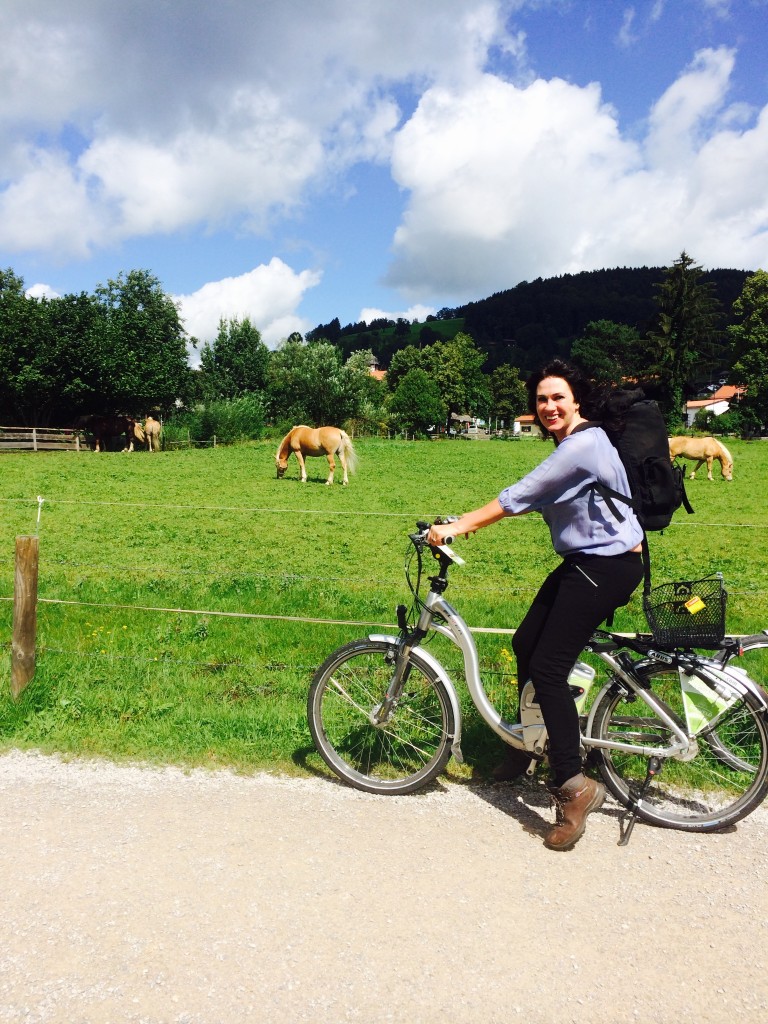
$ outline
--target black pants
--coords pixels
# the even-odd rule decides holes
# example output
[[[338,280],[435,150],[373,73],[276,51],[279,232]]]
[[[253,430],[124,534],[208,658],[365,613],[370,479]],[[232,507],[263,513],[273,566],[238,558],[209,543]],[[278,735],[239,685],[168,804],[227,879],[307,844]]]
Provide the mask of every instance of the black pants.
[[[516,656],[520,689],[528,679],[532,680],[549,738],[549,758],[553,784],[558,787],[582,770],[578,714],[568,686],[568,676],[584,646],[595,629],[615,610],[626,603],[644,575],[641,554],[632,552],[616,556],[578,555],[567,557],[546,579],[513,637],[512,645]]]

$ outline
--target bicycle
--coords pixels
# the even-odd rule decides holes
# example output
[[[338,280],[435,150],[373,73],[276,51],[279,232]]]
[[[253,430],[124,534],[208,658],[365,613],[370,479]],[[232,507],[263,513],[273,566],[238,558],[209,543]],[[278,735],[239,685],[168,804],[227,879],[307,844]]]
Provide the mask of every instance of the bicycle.
[[[586,701],[597,672],[590,665],[578,660],[569,680],[580,713],[582,751],[588,765],[595,766],[629,818],[619,844],[626,845],[637,818],[659,826],[708,833],[731,826],[754,810],[768,794],[768,694],[742,669],[730,664],[739,651],[735,641],[724,642],[715,656],[703,656],[687,646],[662,645],[646,634],[627,636],[598,629],[584,650],[606,664],[610,674],[586,713]],[[444,665],[422,645],[432,631],[447,638],[461,651],[468,692],[483,721],[506,743],[530,754],[529,777],[547,757],[547,734],[530,680],[522,688],[518,722],[506,721],[492,703],[482,682],[477,648],[467,623],[444,597],[451,565],[465,563],[448,544],[432,547],[426,542],[429,524],[419,521],[410,541],[405,573],[418,621],[409,629],[406,605],[397,606],[399,635],[370,634],[336,649],[317,670],[310,686],[307,708],[310,732],[323,761],[338,777],[357,789],[380,794],[407,794],[427,785],[443,771],[451,756],[461,763],[462,714],[456,688]],[[426,550],[440,563],[425,599],[419,596]],[[756,646],[768,644],[768,634],[745,638]],[[417,560],[416,583],[411,578],[412,558]]]

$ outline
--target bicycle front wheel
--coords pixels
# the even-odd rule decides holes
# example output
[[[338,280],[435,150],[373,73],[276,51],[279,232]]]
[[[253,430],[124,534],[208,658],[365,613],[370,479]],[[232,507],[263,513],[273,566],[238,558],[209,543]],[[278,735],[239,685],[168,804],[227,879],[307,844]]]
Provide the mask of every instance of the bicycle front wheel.
[[[697,736],[695,745],[685,759],[668,758],[663,761],[661,771],[654,777],[637,809],[638,816],[656,825],[694,832],[716,831],[733,824],[746,816],[762,802],[768,792],[768,725],[762,704],[748,692],[734,701],[709,733],[704,729]],[[606,692],[595,712],[593,733],[596,738],[662,750],[672,742],[671,730],[641,699],[616,688]],[[630,806],[637,797],[646,777],[648,757],[626,751],[595,748],[599,767],[607,786],[620,803]],[[646,674],[654,690],[681,722],[685,720],[678,672],[660,667]]]
[[[308,695],[308,722],[315,745],[328,767],[342,779],[357,789],[375,793],[406,794],[426,785],[442,771],[450,757],[455,725],[453,709],[444,684],[430,667],[411,657],[402,694],[393,712],[385,722],[377,723],[373,715],[385,696],[394,668],[397,647],[385,641],[364,639],[346,644],[328,657],[316,672]]]

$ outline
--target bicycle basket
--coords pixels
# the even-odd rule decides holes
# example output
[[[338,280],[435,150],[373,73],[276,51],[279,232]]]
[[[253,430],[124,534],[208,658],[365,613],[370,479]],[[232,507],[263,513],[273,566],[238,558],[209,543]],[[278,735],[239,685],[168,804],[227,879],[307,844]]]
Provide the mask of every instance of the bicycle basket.
[[[724,587],[721,573],[700,580],[669,583],[654,587],[643,599],[643,608],[654,639],[658,644],[671,647],[718,647],[725,634],[725,619],[727,592]]]

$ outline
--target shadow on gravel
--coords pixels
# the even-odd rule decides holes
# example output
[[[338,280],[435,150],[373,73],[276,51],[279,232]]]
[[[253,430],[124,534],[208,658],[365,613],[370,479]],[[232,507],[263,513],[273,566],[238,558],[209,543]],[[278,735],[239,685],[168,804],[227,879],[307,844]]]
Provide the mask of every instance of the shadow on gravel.
[[[525,832],[540,838],[551,827],[555,820],[554,807],[543,780],[524,780],[511,783],[496,783],[472,781],[470,791],[500,812],[518,821]],[[594,814],[614,818],[619,826],[617,841],[622,830],[621,818],[625,811],[612,802],[608,802]]]

